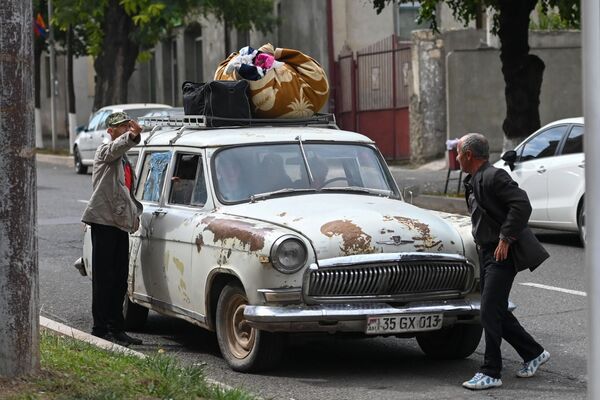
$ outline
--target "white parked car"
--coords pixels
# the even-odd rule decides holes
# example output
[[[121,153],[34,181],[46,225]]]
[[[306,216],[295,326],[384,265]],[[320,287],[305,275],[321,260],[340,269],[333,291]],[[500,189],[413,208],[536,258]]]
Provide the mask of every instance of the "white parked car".
[[[583,150],[584,118],[571,118],[555,121],[543,127],[528,137],[513,150],[505,152],[495,166],[506,169],[511,176],[528,194],[532,207],[532,213],[528,224],[532,227],[578,232],[584,245],[586,236],[584,195],[585,189],[585,160]]]
[[[89,166],[93,165],[93,161],[96,149],[104,140],[108,138],[107,129],[105,122],[107,116],[114,112],[124,111],[128,113],[131,117],[136,119],[150,113],[152,115],[163,110],[171,109],[173,107],[163,104],[139,103],[137,104],[124,104],[107,106],[100,109],[91,115],[88,123],[84,129],[79,132],[73,146],[74,164],[75,172],[79,174],[86,174]]]
[[[477,347],[481,334],[479,319],[479,268],[468,217],[435,214],[404,202],[385,162],[372,140],[357,133],[338,130],[331,116],[326,115],[300,121],[262,122],[254,120],[251,125],[208,129],[201,118],[156,118],[146,123],[171,127],[153,129],[132,152],[137,158],[138,184],[135,195],[145,206],[139,230],[130,236],[130,278],[124,312],[129,329],[142,329],[149,309],[191,322],[216,332],[221,352],[231,368],[242,372],[271,368],[283,354],[283,334],[290,332],[358,332],[367,336],[392,335],[404,338],[416,337],[421,348],[431,357],[458,358],[469,356]],[[89,228],[85,233],[82,259],[76,266],[84,274],[91,275],[91,242]]]

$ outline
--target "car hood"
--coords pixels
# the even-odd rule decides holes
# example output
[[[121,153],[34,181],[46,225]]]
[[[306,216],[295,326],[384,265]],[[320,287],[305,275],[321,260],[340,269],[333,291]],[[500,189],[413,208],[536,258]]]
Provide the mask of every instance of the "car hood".
[[[226,214],[263,221],[289,228],[304,236],[312,243],[318,259],[322,259],[359,254],[411,252],[438,252],[464,255],[462,239],[451,223],[427,211],[399,200],[372,196],[328,193],[273,198],[256,202],[224,207],[220,211]]]

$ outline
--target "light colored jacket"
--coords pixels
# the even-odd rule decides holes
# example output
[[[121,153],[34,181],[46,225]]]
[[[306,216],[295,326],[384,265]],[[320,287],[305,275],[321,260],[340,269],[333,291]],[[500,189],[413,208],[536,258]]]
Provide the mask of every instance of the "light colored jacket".
[[[135,199],[134,193],[136,177],[132,167],[132,191],[125,186],[124,162],[128,163],[125,153],[140,141],[140,136],[133,138],[130,133],[126,133],[114,140],[99,146],[95,154],[92,177],[93,193],[82,217],[82,221],[87,224],[94,223],[116,227],[131,234],[138,228],[138,219],[143,210],[142,204]]]

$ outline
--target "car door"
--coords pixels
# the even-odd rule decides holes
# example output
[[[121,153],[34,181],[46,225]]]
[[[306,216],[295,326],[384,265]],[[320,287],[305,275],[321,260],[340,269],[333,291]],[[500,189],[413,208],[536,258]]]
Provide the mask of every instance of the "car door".
[[[95,128],[91,133],[91,142],[93,149],[94,154],[96,150],[105,140],[111,139],[107,131],[106,119],[111,113],[116,110],[106,110],[103,115],[99,118],[98,122]]]
[[[142,154],[143,159],[142,164],[139,168],[139,181],[136,191],[136,198],[143,204],[144,208],[141,218],[139,231],[140,239],[135,247],[131,249],[130,257],[135,260],[132,278],[133,296],[152,304],[167,305],[171,304],[170,298],[169,283],[167,279],[166,270],[162,267],[169,258],[169,250],[164,242],[157,240],[154,234],[155,221],[165,215],[163,193],[172,154],[171,151],[149,149]]]
[[[547,170],[566,131],[568,125],[557,125],[540,132],[525,142],[518,151],[518,158],[514,170],[510,173],[519,186],[527,192],[532,208],[530,219],[532,225],[547,223],[548,219],[547,204],[548,206],[548,179]]]
[[[100,110],[92,115],[88,124],[84,131],[80,132],[79,143],[78,147],[82,160],[88,161],[93,160],[95,152],[97,146],[94,141],[94,135],[99,124],[101,120],[102,122],[108,115],[108,110]]]
[[[577,209],[579,202],[585,191],[585,159],[583,151],[583,145],[584,125],[573,125],[570,130],[560,150],[560,154],[554,157],[551,163],[548,164],[548,214],[550,222],[558,228],[573,229],[577,229]]]
[[[197,266],[192,264],[192,253],[197,248],[194,235],[196,227],[195,221],[206,203],[206,190],[204,184],[202,157],[200,150],[187,151],[176,151],[173,160],[173,166],[169,172],[165,190],[165,204],[156,213],[151,223],[151,234],[149,244],[152,248],[153,255],[150,262],[154,269],[163,271],[166,288],[168,292],[168,299],[162,298],[161,300],[169,303],[175,311],[196,319],[202,319],[195,311],[198,307],[192,303],[198,289],[192,282],[194,270]]]

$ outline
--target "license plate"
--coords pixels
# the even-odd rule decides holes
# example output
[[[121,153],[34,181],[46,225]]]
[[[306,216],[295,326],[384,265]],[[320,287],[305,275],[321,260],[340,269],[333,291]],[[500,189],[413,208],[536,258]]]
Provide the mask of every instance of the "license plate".
[[[367,317],[367,321],[366,334],[377,334],[394,333],[417,332],[441,329],[443,320],[442,313],[436,314],[409,314],[399,315],[377,316],[371,316]]]

